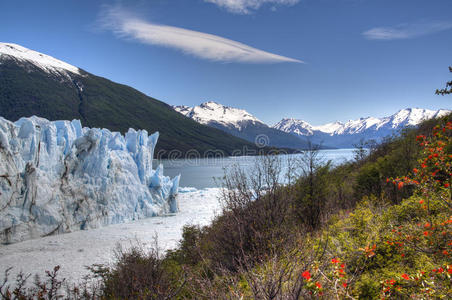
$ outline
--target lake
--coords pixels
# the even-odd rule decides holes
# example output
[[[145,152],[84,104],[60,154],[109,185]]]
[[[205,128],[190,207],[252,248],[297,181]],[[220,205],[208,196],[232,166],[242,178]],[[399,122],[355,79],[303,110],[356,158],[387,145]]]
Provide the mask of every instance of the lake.
[[[158,160],[154,160],[154,169],[160,162],[163,166],[164,175],[173,177],[181,173],[180,187],[193,187],[198,189],[218,187],[218,181],[214,178],[221,178],[224,174],[224,169],[236,165],[246,169],[254,166],[256,160],[256,156],[237,156],[235,157],[209,158],[181,159],[176,159],[170,160],[166,159]],[[337,165],[353,159],[355,149],[329,149],[329,150],[319,150],[319,156],[324,162],[331,160],[333,164]],[[279,155],[283,164],[290,159],[295,159],[300,158],[303,154],[291,154],[287,155]]]

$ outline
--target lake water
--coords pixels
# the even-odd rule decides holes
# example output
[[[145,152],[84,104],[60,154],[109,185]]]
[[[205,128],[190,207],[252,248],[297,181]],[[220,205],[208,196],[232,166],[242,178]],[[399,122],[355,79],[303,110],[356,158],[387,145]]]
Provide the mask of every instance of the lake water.
[[[198,189],[218,187],[218,179],[224,175],[224,169],[234,165],[238,165],[244,169],[254,166],[256,160],[256,156],[239,156],[237,157],[209,158],[183,159],[164,160],[154,160],[154,169],[160,162],[163,166],[164,174],[171,177],[181,174],[180,187],[194,187]],[[354,149],[335,149],[333,150],[319,150],[319,157],[324,161],[331,160],[333,164],[337,165],[354,158]],[[283,163],[289,159],[295,159],[300,158],[302,154],[292,154],[288,155],[280,155],[281,162]]]

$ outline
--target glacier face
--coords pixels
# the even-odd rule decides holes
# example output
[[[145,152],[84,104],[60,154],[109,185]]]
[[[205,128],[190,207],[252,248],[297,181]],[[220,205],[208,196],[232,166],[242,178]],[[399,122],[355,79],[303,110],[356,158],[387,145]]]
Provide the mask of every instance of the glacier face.
[[[32,238],[128,221],[177,211],[176,195],[178,190],[179,175],[173,179],[163,176],[163,167],[159,166],[156,170],[151,169],[154,149],[158,139],[158,132],[150,135],[144,130],[137,131],[130,129],[125,135],[105,129],[89,128],[82,128],[80,121],[49,121],[38,117],[22,118],[14,123],[0,117],[0,242],[7,243],[16,242]]]

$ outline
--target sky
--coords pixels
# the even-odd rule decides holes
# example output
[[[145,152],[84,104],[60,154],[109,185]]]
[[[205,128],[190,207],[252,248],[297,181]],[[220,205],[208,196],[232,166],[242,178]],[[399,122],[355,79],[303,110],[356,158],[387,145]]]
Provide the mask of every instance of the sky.
[[[197,105],[206,101],[215,101],[225,105],[245,109],[271,126],[286,116],[301,119],[315,125],[370,116],[381,117],[390,115],[403,108],[452,109],[452,96],[438,96],[433,93],[452,78],[447,66],[452,65],[452,0],[142,0],[114,1],[81,0],[26,1],[0,1],[0,42],[14,43],[55,57],[92,73],[133,87],[148,95],[172,105]]]

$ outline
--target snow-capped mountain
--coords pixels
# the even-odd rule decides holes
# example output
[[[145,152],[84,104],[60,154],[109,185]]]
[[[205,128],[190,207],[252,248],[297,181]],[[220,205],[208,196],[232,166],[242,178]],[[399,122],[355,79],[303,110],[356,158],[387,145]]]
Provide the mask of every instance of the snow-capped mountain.
[[[193,107],[185,106],[173,106],[174,110],[199,123],[213,127],[221,130],[254,143],[260,146],[268,146],[294,148],[306,148],[306,142],[292,135],[270,127],[260,120],[245,110],[226,106],[216,102],[210,101]]]
[[[31,62],[37,67],[48,73],[59,73],[57,74],[65,73],[68,71],[75,74],[82,75],[79,68],[47,55],[26,48],[16,44],[10,43],[0,43],[0,62],[4,56],[9,56],[9,58],[13,58],[20,63],[29,63]]]
[[[208,125],[213,122],[217,123],[225,127],[233,128],[240,130],[250,123],[264,125],[264,123],[246,111],[241,109],[229,107],[223,105],[213,101],[209,101],[194,107],[184,106],[173,106],[174,110],[202,124]]]
[[[101,226],[149,217],[178,210],[175,196],[178,192],[179,176],[172,179],[163,175],[163,167],[152,168],[153,156],[159,133],[148,135],[146,130],[130,130],[124,135],[104,129],[82,127],[79,120],[67,121],[49,121],[39,117],[22,118],[14,123],[0,118],[0,243],[16,242],[32,238]]]
[[[405,127],[415,126],[428,119],[440,117],[452,112],[444,109],[435,111],[426,109],[412,108],[403,109],[388,117],[379,118],[369,117],[348,121],[344,123],[338,121],[317,126],[312,125],[305,121],[291,118],[284,118],[272,127],[279,132],[273,131],[263,122],[243,109],[228,107],[216,102],[210,101],[194,107],[184,106],[173,106],[174,110],[202,124],[217,128],[255,143],[257,137],[264,135],[268,137],[269,146],[296,148],[302,148],[307,145],[308,140],[315,144],[320,144],[328,148],[350,148],[362,141],[371,140],[379,141],[383,138],[392,134]],[[297,142],[280,134],[283,132],[299,138]]]
[[[300,136],[310,136],[313,134],[313,130],[312,125],[305,121],[291,118],[284,118],[272,127],[274,128],[282,131]]]
[[[355,120],[350,120],[344,123],[340,122],[330,123],[318,126],[314,126],[302,120],[287,118],[283,119],[273,126],[273,128],[304,138],[308,138],[317,143],[321,142],[328,146],[337,147],[351,147],[362,140],[368,140],[373,139],[378,140],[399,130],[406,127],[415,126],[428,119],[441,117],[451,112],[450,110],[441,109],[436,111],[433,110],[414,108],[403,109],[388,117],[378,118],[372,117],[362,118]]]

